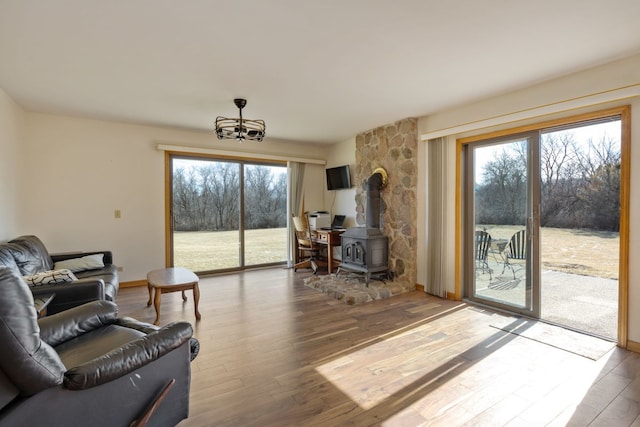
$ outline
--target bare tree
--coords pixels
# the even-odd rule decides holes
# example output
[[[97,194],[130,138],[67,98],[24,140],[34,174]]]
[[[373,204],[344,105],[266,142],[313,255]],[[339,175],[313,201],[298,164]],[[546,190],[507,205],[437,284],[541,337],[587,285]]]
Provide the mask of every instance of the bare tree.
[[[195,171],[191,169],[187,171],[182,167],[174,171],[173,180],[173,210],[174,226],[176,230],[186,231],[199,229],[197,216],[199,199],[198,185]]]
[[[476,222],[481,223],[510,224],[523,224],[526,214],[526,166],[521,157],[516,155],[513,150],[503,149],[494,160],[487,162],[483,172],[483,185],[476,189]]]
[[[577,195],[583,207],[583,213],[588,217],[587,219],[593,228],[614,231],[619,231],[620,197],[619,199],[621,172],[621,155],[618,142],[605,137],[596,143],[590,139],[588,143],[588,151],[584,153],[580,160],[582,179]]]
[[[220,230],[229,230],[238,229],[239,225],[240,180],[239,173],[239,164],[235,163],[231,163],[219,162],[213,167],[214,175],[210,182],[211,185],[210,196],[212,200],[212,221],[215,229]]]
[[[577,188],[580,177],[579,172],[580,150],[573,135],[568,133],[549,133],[541,135],[540,169],[541,177],[540,187],[542,204],[540,218],[541,226],[566,226],[565,222],[578,207]]]
[[[284,227],[286,224],[285,212],[286,208],[286,180],[281,179],[287,175],[281,174],[277,177],[271,172],[271,168],[265,166],[255,165],[248,165],[245,169],[245,215],[246,227],[250,229]],[[285,199],[281,198],[284,193]]]
[[[615,231],[619,229],[620,153],[619,142],[606,137],[597,142],[589,140],[587,146],[576,143],[575,135],[570,132],[554,132],[541,135],[540,159],[541,225],[549,227],[605,229]],[[523,224],[526,213],[526,144],[511,144],[485,165],[482,175],[482,180],[475,189],[476,223],[495,224]]]
[[[239,214],[240,202],[240,168],[242,164],[235,162],[208,162],[203,164],[197,163],[187,168],[179,168],[174,171],[173,182],[173,207],[174,229],[178,231],[233,230],[239,228],[240,218]],[[286,226],[286,174],[273,174],[270,167],[258,165],[246,165],[244,178],[245,220],[245,227],[249,229],[280,227]]]

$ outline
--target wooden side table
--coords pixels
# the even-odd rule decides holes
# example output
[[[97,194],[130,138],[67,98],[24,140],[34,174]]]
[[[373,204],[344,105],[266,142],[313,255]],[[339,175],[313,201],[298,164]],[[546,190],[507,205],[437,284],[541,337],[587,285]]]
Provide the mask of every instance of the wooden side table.
[[[193,290],[195,316],[198,321],[202,318],[198,310],[198,305],[200,294],[198,285],[199,279],[193,272],[185,268],[179,267],[154,270],[147,274],[149,298],[146,306],[150,306],[153,301],[156,312],[156,318],[153,324],[158,325],[160,316],[161,296],[164,293],[182,291],[182,300],[186,301],[185,291],[189,289]],[[155,289],[155,295],[152,299],[152,290]]]

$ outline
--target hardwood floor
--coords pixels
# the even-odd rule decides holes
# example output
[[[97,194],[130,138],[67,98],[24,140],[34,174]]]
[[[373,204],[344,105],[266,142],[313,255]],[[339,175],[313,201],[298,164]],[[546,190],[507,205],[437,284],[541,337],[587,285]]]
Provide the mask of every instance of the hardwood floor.
[[[176,320],[191,321],[202,348],[192,367],[190,417],[179,426],[373,426],[458,426],[514,426],[573,425],[640,426],[640,355],[617,348],[595,361],[491,327],[491,323],[504,315],[465,304],[438,299],[416,292],[352,307],[302,285],[307,273],[278,268],[201,279],[200,322],[195,321],[191,295],[184,304],[179,293],[163,295],[160,325]],[[117,299],[121,314],[152,323],[155,318],[154,307],[147,307],[147,288],[121,289]]]

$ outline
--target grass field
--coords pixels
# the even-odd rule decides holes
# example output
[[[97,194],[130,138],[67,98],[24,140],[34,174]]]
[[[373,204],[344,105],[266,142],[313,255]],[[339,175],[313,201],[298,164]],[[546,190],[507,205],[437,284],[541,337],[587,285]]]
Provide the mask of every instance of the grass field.
[[[619,233],[586,230],[547,228],[541,228],[541,260],[543,269],[614,279],[618,279]],[[174,234],[174,265],[181,266],[197,271],[224,269],[239,267],[239,237],[237,231],[222,231],[220,232],[178,232]],[[247,230],[245,234],[246,248],[246,266],[285,261],[286,257],[286,228]],[[487,225],[486,227],[493,239],[508,239],[523,226],[501,226]]]
[[[239,258],[240,248],[238,231],[221,231],[217,232],[174,232],[174,265],[188,268],[194,271],[204,271],[233,268],[237,268],[239,264]],[[245,265],[249,266],[277,262],[282,262],[286,260],[286,247],[287,243],[286,228],[274,228],[270,229],[245,230]]]

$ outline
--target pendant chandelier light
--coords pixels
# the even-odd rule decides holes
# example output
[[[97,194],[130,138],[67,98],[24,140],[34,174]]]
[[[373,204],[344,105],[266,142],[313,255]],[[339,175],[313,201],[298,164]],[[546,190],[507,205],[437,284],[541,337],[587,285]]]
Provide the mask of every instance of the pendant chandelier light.
[[[242,110],[246,105],[246,99],[236,98],[233,103],[239,108],[239,118],[229,118],[218,116],[215,122],[215,131],[218,139],[234,139],[240,142],[247,140],[261,142],[265,135],[265,122],[262,120],[254,120],[244,119],[242,115]]]

